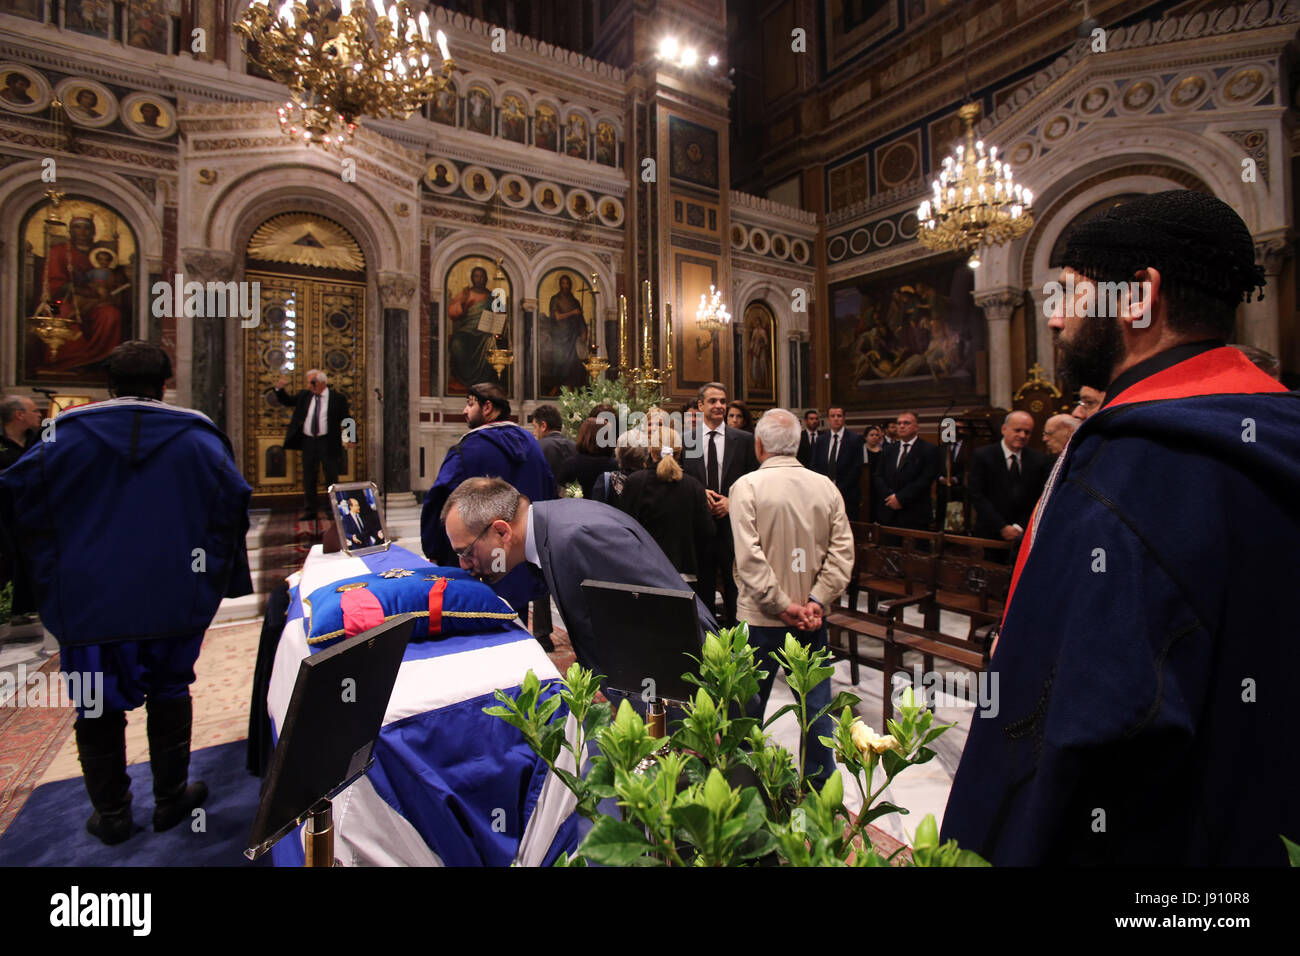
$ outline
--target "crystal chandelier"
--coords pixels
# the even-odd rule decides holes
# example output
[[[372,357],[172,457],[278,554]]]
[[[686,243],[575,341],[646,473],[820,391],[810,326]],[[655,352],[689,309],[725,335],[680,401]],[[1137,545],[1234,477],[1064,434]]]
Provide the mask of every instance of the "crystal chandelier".
[[[406,118],[429,98],[447,86],[454,67],[443,31],[436,31],[436,50],[430,37],[427,12],[413,18],[404,0],[398,0],[385,11],[382,0],[373,0],[373,9],[359,0],[308,0],[307,4],[287,0],[273,13],[266,0],[255,0],[235,27],[244,38],[247,56],[291,92],[291,100],[277,110],[282,130],[296,141],[337,149],[350,140],[361,116]]]
[[[730,324],[731,316],[722,300],[721,293],[711,284],[708,295],[702,294],[696,316],[698,325],[701,330],[709,334],[722,331]]]
[[[938,179],[932,182],[933,196],[921,204],[917,212],[920,227],[918,239],[926,248],[938,251],[973,250],[967,264],[973,269],[980,265],[979,251],[982,246],[1001,244],[1023,236],[1032,228],[1034,221],[1031,213],[1032,193],[1014,181],[1010,165],[999,159],[996,145],[986,150],[983,141],[975,141],[973,124],[980,111],[977,104],[967,102],[959,112],[965,124],[965,143],[956,146],[955,155],[946,157]]]

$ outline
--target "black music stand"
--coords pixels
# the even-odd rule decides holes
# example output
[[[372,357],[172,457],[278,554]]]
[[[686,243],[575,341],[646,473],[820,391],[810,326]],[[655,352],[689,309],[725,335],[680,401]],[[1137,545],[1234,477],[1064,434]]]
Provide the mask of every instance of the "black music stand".
[[[588,580],[581,582],[594,634],[603,638],[601,658],[608,670],[605,686],[631,698],[642,697],[647,679],[652,681],[655,692],[649,699],[648,718],[653,736],[666,737],[666,703],[681,706],[694,697],[694,687],[681,677],[684,672],[695,672],[703,641],[694,592]]]
[[[365,774],[373,763],[373,750],[417,615],[405,613],[302,660],[286,715],[262,790],[258,810],[244,855],[254,861],[307,819],[306,866],[334,866],[331,799]]]

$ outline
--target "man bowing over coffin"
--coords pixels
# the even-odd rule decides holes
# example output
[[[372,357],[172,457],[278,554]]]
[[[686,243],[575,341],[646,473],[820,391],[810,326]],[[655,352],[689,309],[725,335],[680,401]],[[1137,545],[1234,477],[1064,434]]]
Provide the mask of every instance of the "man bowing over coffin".
[[[1107,382],[1104,406],[1081,424],[1058,459],[1024,534],[990,671],[1000,695],[996,711],[976,714],[946,809],[942,833],[997,864],[1286,865],[1282,835],[1300,841],[1300,749],[1294,729],[1294,676],[1300,669],[1293,597],[1300,574],[1300,395],[1289,392],[1223,341],[1233,333],[1236,306],[1264,281],[1248,227],[1228,205],[1203,193],[1178,190],[1133,199],[1073,228],[1059,256],[1066,296],[1058,298],[1049,326],[1059,333],[1062,375],[1075,382]],[[1119,286],[1115,298],[1098,292]]]

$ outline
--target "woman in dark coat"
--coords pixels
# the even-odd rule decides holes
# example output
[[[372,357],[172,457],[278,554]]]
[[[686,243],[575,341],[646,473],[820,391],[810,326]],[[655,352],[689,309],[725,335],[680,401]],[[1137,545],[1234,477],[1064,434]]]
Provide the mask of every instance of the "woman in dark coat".
[[[592,497],[593,484],[606,472],[614,470],[616,466],[612,443],[603,448],[598,440],[603,424],[595,418],[587,418],[580,427],[576,443],[578,453],[561,464],[560,473],[556,476],[557,484],[561,489],[572,481],[579,481],[584,499]]]
[[[704,487],[699,481],[684,473],[679,461],[682,451],[681,437],[674,431],[663,429],[652,432],[650,450],[652,466],[628,476],[618,506],[645,527],[692,589],[710,606],[714,596],[700,594],[697,576],[710,547],[715,525],[710,513]]]

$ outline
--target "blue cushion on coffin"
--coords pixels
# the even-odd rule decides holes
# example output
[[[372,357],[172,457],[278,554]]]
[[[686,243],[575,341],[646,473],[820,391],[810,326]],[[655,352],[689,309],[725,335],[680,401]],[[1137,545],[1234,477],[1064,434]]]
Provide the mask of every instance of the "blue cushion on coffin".
[[[303,602],[308,626],[308,644],[322,647],[362,632],[394,616],[413,612],[419,615],[411,640],[416,641],[447,636],[493,632],[519,620],[511,607],[488,586],[457,569],[427,568],[393,569],[334,582],[312,592]]]

